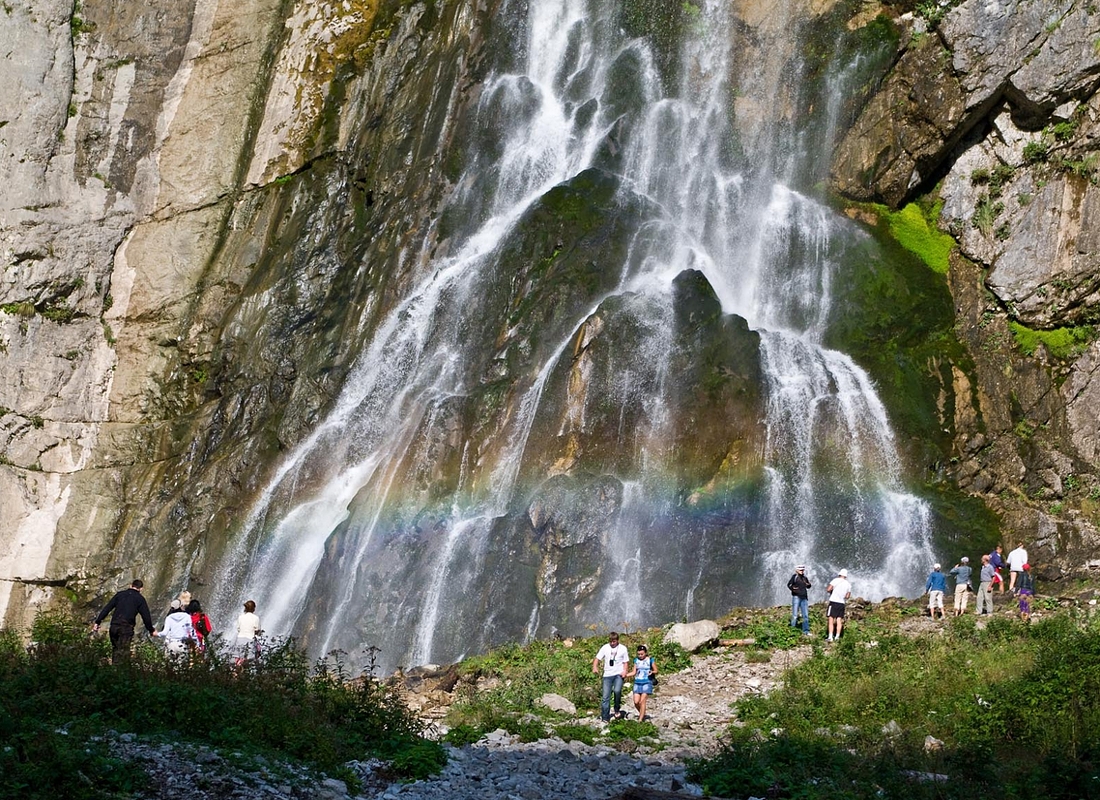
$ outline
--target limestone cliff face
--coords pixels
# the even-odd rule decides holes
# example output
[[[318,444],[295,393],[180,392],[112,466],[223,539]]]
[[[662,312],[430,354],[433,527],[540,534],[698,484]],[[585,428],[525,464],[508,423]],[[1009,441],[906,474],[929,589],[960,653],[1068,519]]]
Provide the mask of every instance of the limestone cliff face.
[[[1098,437],[1100,415],[1097,361],[1100,356],[1100,239],[1100,156],[1097,152],[1100,118],[1100,9],[1084,2],[959,2],[930,21],[909,14],[896,19],[906,32],[897,61],[836,151],[833,168],[835,187],[851,199],[882,201],[895,208],[924,194],[943,199],[938,224],[957,239],[948,278],[956,309],[955,332],[966,347],[968,359],[955,359],[942,390],[942,424],[954,439],[943,478],[980,497],[1002,517],[1007,544],[1026,541],[1049,576],[1077,574],[1100,565]]]
[[[296,438],[336,389],[363,330],[350,308],[369,320],[404,276],[398,252],[420,232],[421,216],[441,190],[441,160],[455,108],[463,102],[481,48],[478,38],[494,3],[454,3],[440,9],[396,3],[195,2],[127,7],[93,0],[79,5],[49,1],[18,4],[5,10],[0,87],[0,241],[4,262],[0,299],[0,357],[6,378],[0,391],[0,614],[14,620],[61,585],[88,597],[135,573],[166,589],[202,558],[210,533],[226,528],[266,460]],[[374,264],[362,272],[337,235],[343,224],[374,236]]]
[[[456,187],[463,146],[493,123],[466,113],[479,97],[487,59],[500,58],[501,1],[255,0],[130,4],[25,0],[0,10],[0,370],[0,620],[25,621],[36,608],[64,596],[87,604],[139,573],[161,597],[188,583],[201,588],[284,454],[309,436],[345,385],[360,350],[430,258],[447,250],[455,221],[437,213]],[[900,29],[892,70],[844,108],[836,121],[863,104],[833,161],[834,187],[853,200],[899,205],[940,185],[943,225],[959,240],[948,281],[962,353],[931,353],[918,368],[936,387],[921,403],[938,409],[936,430],[913,448],[943,483],[980,496],[1057,571],[1075,572],[1095,553],[1100,433],[1100,349],[1084,328],[1097,322],[1095,140],[1098,15],[1080,2],[961,3],[932,25],[902,14],[905,6],[816,1],[798,5],[806,19],[843,16],[853,31]],[[542,597],[546,620],[565,619],[593,591],[601,537],[623,503],[624,484],[608,474],[637,455],[620,444],[640,406],[604,407],[590,399],[616,390],[615,356],[635,335],[622,298],[603,300],[613,279],[599,265],[622,257],[628,221],[643,209],[616,201],[619,141],[609,130],[596,167],[549,194],[524,217],[502,263],[499,290],[478,298],[477,335],[493,345],[464,367],[476,376],[477,391],[447,399],[408,444],[411,457],[399,469],[418,536],[439,527],[432,507],[466,476],[475,488],[490,482],[493,457],[509,444],[501,431],[523,401],[522,382],[557,336],[573,338],[546,382],[552,399],[535,424],[521,482],[531,487],[526,507],[498,521],[511,546],[488,557],[523,569],[477,590],[502,611],[501,629],[527,625],[524,591]],[[763,405],[757,333],[722,311],[706,279],[689,269],[676,278],[672,310],[675,425],[672,528],[731,485],[752,487],[762,481]],[[759,119],[773,112],[790,125],[809,110],[783,75],[793,52],[753,76],[783,87],[776,96],[731,89],[742,142],[730,142],[730,157],[771,135]],[[791,44],[771,2],[734,3],[747,67]],[[712,547],[698,578],[725,602],[720,567],[752,551],[748,541]],[[669,18],[648,13],[685,4],[635,0],[631,34],[661,36]],[[1042,332],[1071,326],[1069,350],[1022,346],[1012,322]],[[344,528],[327,541],[320,582],[351,544]],[[389,581],[429,582],[423,563]],[[398,570],[385,551],[363,570]],[[574,335],[569,317],[592,308]],[[303,629],[333,610],[320,604]]]

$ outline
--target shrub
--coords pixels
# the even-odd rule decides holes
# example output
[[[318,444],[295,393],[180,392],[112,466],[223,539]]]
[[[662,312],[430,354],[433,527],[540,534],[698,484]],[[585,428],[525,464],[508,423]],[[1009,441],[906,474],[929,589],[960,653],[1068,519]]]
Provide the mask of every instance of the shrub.
[[[909,781],[906,771],[967,775],[971,793],[1015,797],[1093,798],[1100,778],[1100,623],[1063,615],[1029,625],[1006,617],[993,617],[982,631],[966,616],[950,622],[947,637],[911,639],[900,635],[843,638],[831,654],[819,652],[789,672],[782,687],[767,697],[747,698],[738,703],[739,726],[729,729],[729,743],[715,758],[693,762],[690,776],[718,795],[820,798],[943,797],[941,785]],[[925,752],[922,742],[927,734],[945,742],[942,751]],[[901,727],[898,736],[883,736],[883,727],[893,719]]]
[[[199,743],[258,751],[305,762],[321,770],[336,771],[347,761],[373,755],[391,759],[398,774],[419,774],[442,757],[437,745],[427,746],[421,736],[421,726],[396,695],[366,675],[350,680],[340,653],[312,665],[291,639],[266,641],[260,658],[238,671],[216,637],[202,656],[180,663],[168,660],[152,641],[139,639],[129,662],[111,666],[107,637],[90,637],[85,623],[60,614],[42,614],[33,622],[33,646],[24,651],[10,630],[0,637],[0,730],[13,745],[0,753],[6,784],[24,787],[16,793],[25,798],[104,797],[140,784],[140,774],[113,764],[99,738],[105,730],[180,737]],[[48,781],[39,774],[43,764],[57,764]],[[86,784],[89,773],[97,776],[95,784]]]

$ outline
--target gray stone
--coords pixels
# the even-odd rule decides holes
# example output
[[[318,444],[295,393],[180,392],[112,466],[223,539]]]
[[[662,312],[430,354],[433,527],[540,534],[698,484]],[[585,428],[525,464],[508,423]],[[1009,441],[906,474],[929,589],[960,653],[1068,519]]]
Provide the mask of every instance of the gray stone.
[[[570,701],[566,698],[560,695],[552,693],[545,693],[536,701],[541,705],[557,712],[569,715],[575,715],[577,710],[575,704]]]
[[[691,623],[675,623],[665,634],[664,641],[678,644],[689,652],[695,652],[705,645],[717,639],[720,632],[720,626],[714,620],[701,620]]]

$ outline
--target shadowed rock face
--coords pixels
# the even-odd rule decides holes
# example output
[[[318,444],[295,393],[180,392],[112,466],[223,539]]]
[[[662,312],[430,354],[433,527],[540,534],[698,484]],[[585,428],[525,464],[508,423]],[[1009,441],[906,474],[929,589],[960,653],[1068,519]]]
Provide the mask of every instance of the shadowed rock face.
[[[945,474],[959,486],[980,497],[1001,516],[1009,537],[1034,543],[1044,570],[1051,577],[1082,572],[1100,547],[1097,525],[1096,396],[1097,322],[1100,318],[1100,263],[1096,246],[1098,83],[1100,56],[1094,44],[1100,29],[1100,11],[1089,5],[963,2],[929,32],[914,36],[836,152],[832,173],[838,190],[856,200],[879,200],[896,207],[939,184],[936,194],[944,200],[938,223],[960,243],[948,276],[957,314],[955,329],[967,349],[968,365],[956,358],[944,388],[953,410],[943,418],[953,437],[954,464]]]

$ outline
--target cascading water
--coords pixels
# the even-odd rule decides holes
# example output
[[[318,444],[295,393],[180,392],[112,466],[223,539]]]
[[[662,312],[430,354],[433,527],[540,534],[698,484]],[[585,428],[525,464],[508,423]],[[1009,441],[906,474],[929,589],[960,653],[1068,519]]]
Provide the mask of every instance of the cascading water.
[[[314,651],[381,646],[383,667],[452,659],[498,641],[545,633],[553,625],[648,625],[737,601],[772,603],[796,560],[810,563],[819,574],[848,565],[860,594],[871,597],[917,589],[911,565],[929,557],[929,513],[923,503],[905,492],[888,418],[866,374],[845,355],[822,347],[837,256],[857,230],[790,186],[807,178],[811,158],[784,109],[766,110],[790,85],[798,37],[786,33],[787,49],[749,72],[738,62],[729,2],[698,3],[672,81],[645,40],[624,35],[617,4],[600,0],[523,3],[525,39],[513,65],[490,75],[479,98],[467,165],[444,212],[466,221],[443,259],[424,258],[407,294],[379,325],[324,422],[280,463],[222,560],[215,609],[228,618],[243,593],[256,599],[268,632],[303,633]],[[727,313],[740,315],[758,332],[768,400],[761,511],[692,528],[677,520],[679,501],[665,489],[678,412],[671,400],[675,278],[686,270],[701,271]],[[536,360],[512,379],[490,431],[475,443],[462,411],[500,366],[490,356],[517,326],[494,298],[510,279],[500,261],[519,229],[556,188],[591,175],[593,168],[616,177],[619,207],[641,209],[620,262],[599,265],[613,277],[556,328],[558,338],[526,352]],[[606,510],[592,576],[576,576],[569,619],[543,617],[555,575],[533,561],[529,475],[570,476],[562,459],[540,468],[529,438],[553,402],[549,388],[568,360],[575,361],[555,438],[585,437],[595,408],[618,408],[617,451],[605,458],[607,481],[591,483],[595,505]],[[580,342],[599,336],[605,309],[630,322],[630,350],[613,354],[614,375],[601,385],[585,377]],[[736,551],[749,558],[736,572],[746,587],[716,586],[724,555]],[[795,17],[781,4],[770,23],[779,37]],[[434,473],[443,453],[456,453],[443,477]]]

